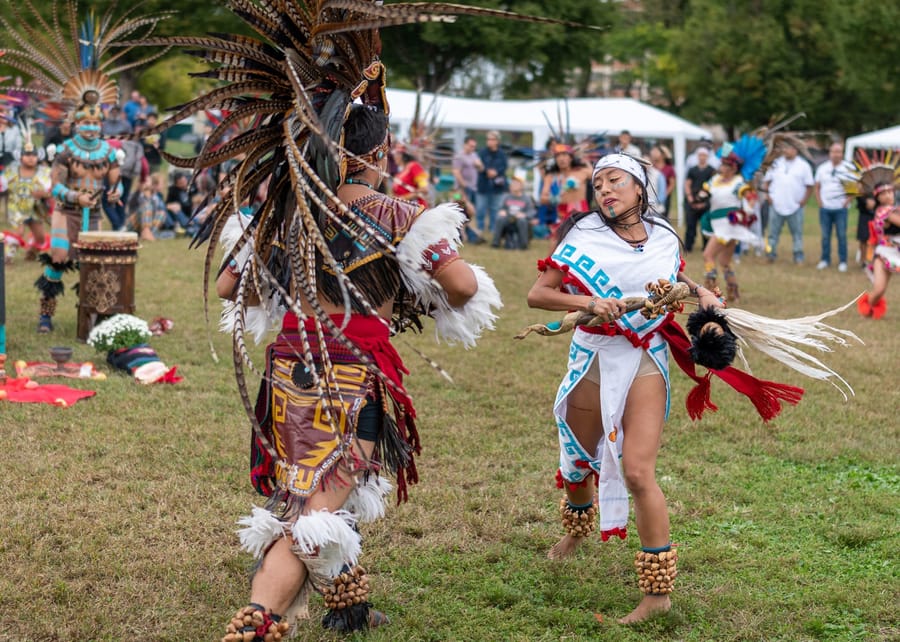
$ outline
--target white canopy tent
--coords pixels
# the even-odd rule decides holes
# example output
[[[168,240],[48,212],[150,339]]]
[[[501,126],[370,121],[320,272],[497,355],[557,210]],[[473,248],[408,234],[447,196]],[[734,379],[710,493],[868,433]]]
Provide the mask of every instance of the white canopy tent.
[[[860,148],[889,149],[900,150],[900,125],[851,137],[846,140],[845,151],[845,158],[852,161],[855,149]]]
[[[570,134],[577,136],[606,134],[614,139],[623,130],[628,130],[634,137],[672,140],[676,180],[676,203],[679,223],[682,219],[683,188],[685,176],[686,141],[712,138],[710,132],[674,115],[636,100],[624,98],[594,98],[554,99],[519,101],[498,101],[448,97],[422,93],[420,114],[435,114],[435,120],[443,129],[452,130],[455,148],[460,149],[467,131],[494,129],[507,132],[528,132],[532,134],[534,148],[542,148],[551,135],[547,120],[557,129],[560,119]],[[416,92],[406,90],[388,89],[387,95],[390,105],[392,122],[397,126],[401,137],[406,135],[415,112]]]

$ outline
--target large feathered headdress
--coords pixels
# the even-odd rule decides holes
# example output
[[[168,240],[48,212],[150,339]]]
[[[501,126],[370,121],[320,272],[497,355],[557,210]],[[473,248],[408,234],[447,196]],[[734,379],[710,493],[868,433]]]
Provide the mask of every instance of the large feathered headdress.
[[[118,103],[120,93],[114,74],[143,64],[164,54],[165,49],[137,61],[125,62],[121,59],[130,48],[120,49],[111,55],[110,49],[126,38],[133,38],[139,31],[143,37],[149,35],[160,21],[171,13],[133,16],[138,4],[117,19],[113,18],[114,3],[100,18],[92,11],[79,23],[77,1],[69,0],[61,17],[54,0],[50,23],[39,13],[30,0],[6,0],[6,4],[14,19],[14,23],[0,16],[3,63],[21,71],[40,82],[42,89],[27,88],[23,90],[62,104],[65,110],[76,116],[102,118],[101,105]]]
[[[339,340],[376,374],[381,371],[349,341],[320,304],[317,295],[317,270],[323,267],[336,278],[348,310],[353,306],[377,317],[376,311],[363,292],[356,288],[330,250],[322,231],[326,224],[335,226],[351,237],[362,234],[389,258],[396,253],[391,239],[342,204],[335,194],[350,160],[375,169],[367,159],[352,154],[342,146],[343,127],[352,103],[359,101],[371,108],[388,113],[379,27],[454,19],[459,14],[523,19],[558,24],[557,20],[521,17],[504,11],[437,2],[384,4],[371,0],[229,0],[227,7],[253,30],[256,35],[218,34],[202,37],[145,38],[129,44],[179,46],[215,65],[214,69],[196,75],[221,81],[222,85],[177,108],[167,120],[143,134],[155,134],[198,112],[214,109],[227,114],[211,132],[198,156],[186,159],[164,155],[174,165],[202,171],[227,161],[235,161],[222,184],[230,196],[213,207],[193,243],[209,241],[204,277],[204,298],[215,250],[227,223],[243,202],[251,201],[265,182],[267,196],[229,251],[230,256],[248,256],[237,285],[234,329],[235,367],[242,398],[258,436],[267,444],[255,420],[243,377],[245,304],[254,294],[270,293],[304,319],[300,301],[315,313],[321,347],[326,334]],[[311,361],[308,340],[301,323],[302,358],[307,361],[320,394],[326,394],[327,382],[319,377]],[[226,139],[231,126],[242,121],[250,124],[241,133]],[[328,367],[327,350],[321,356]]]
[[[849,196],[873,196],[885,189],[893,189],[900,186],[900,154],[887,150],[875,152],[871,156],[862,149],[856,149],[854,168],[843,181],[844,189]]]

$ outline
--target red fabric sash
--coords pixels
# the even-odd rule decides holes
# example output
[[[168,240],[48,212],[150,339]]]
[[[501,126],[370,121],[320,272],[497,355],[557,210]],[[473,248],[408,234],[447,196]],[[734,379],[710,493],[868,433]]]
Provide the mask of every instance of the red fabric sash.
[[[763,420],[767,422],[777,417],[782,408],[781,401],[796,405],[805,393],[804,389],[786,384],[758,379],[749,374],[731,366],[721,370],[709,370],[705,376],[698,375],[694,363],[689,354],[690,340],[680,325],[671,318],[660,327],[659,331],[668,344],[676,362],[683,371],[697,383],[688,395],[685,406],[691,419],[700,419],[707,409],[714,411],[719,408],[710,400],[710,379],[713,374],[722,380],[735,390],[748,397]]]
[[[389,328],[377,317],[352,314],[347,326],[343,331],[344,335],[362,351],[371,356],[377,366],[396,387],[390,390],[392,397],[403,406],[404,411],[414,419],[415,413],[411,399],[403,387],[402,380],[404,374],[409,374],[399,354],[389,340]],[[289,310],[283,318],[282,333],[293,334],[299,331],[298,317]],[[312,337],[316,333],[315,319],[310,317],[305,320],[305,330]],[[344,315],[330,315],[335,325],[340,326],[344,319]],[[329,332],[325,328],[325,336],[330,337]]]

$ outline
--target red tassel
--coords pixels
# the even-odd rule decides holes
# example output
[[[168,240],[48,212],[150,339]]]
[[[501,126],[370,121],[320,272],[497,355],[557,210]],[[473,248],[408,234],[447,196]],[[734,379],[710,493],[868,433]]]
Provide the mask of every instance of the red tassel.
[[[609,530],[601,530],[601,541],[605,542],[609,540],[613,536],[618,536],[620,539],[625,540],[627,536],[627,527],[618,528],[620,527],[616,527]]]
[[[747,373],[732,367],[713,372],[719,377],[738,392],[747,396],[754,405],[762,419],[767,422],[773,419],[781,412],[781,401],[795,405],[800,401],[804,393],[804,389],[786,384],[758,379]]]
[[[686,406],[689,416],[694,420],[699,420],[706,410],[717,411],[718,407],[712,402],[710,396],[711,392],[710,377],[710,372],[704,377],[700,378],[697,384],[689,393],[686,400]]]

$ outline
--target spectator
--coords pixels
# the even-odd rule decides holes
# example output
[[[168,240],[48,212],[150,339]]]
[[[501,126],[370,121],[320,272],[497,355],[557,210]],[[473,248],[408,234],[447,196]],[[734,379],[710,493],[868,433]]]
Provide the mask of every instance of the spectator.
[[[188,175],[182,172],[178,172],[174,175],[174,179],[168,190],[165,202],[165,206],[168,214],[164,229],[172,229],[178,232],[183,231],[190,235],[194,234],[196,225],[191,219],[192,209],[191,197],[188,189],[189,183]]]
[[[12,115],[14,120],[27,112],[31,98],[28,92],[26,92],[23,84],[23,80],[21,76],[16,76],[14,80],[14,85],[12,89],[7,92],[8,97],[13,100]]]
[[[109,110],[106,118],[102,124],[101,129],[103,137],[113,137],[122,135],[131,134],[133,130],[132,126],[122,114],[121,108],[117,105],[112,105]]]
[[[409,151],[405,143],[397,142],[392,149],[392,155],[396,170],[392,184],[393,195],[399,198],[418,201],[422,206],[427,206],[428,201],[429,177],[428,173]]]
[[[530,227],[533,219],[535,219],[536,209],[533,199],[529,195],[525,194],[523,181],[517,178],[512,178],[509,183],[509,191],[504,197],[499,209],[493,236],[492,247],[498,248],[504,238],[509,239],[509,248],[525,250],[528,248]]]
[[[697,226],[702,216],[709,211],[710,205],[708,183],[717,172],[709,163],[710,154],[707,148],[702,147],[697,150],[697,164],[689,169],[684,185],[686,204],[685,210],[686,226],[684,243],[686,252],[692,252],[697,236]]]
[[[478,175],[476,194],[476,225],[483,235],[487,230],[493,230],[496,223],[497,214],[504,195],[507,190],[506,172],[508,163],[506,155],[500,147],[500,133],[492,130],[486,136],[486,146],[478,154],[483,168]]]
[[[62,143],[70,138],[72,134],[71,122],[67,120],[63,120],[57,125],[49,129],[44,141],[44,146],[48,151],[48,160],[53,155],[49,153],[52,145],[54,150]]]
[[[847,233],[849,197],[845,193],[842,181],[850,170],[843,161],[843,145],[838,141],[829,146],[829,158],[817,168],[815,175],[815,187],[816,197],[819,207],[819,219],[821,230],[821,257],[816,269],[822,270],[830,266],[831,236],[833,227],[837,237],[838,268],[839,272],[846,272],[848,268]]]
[[[22,144],[21,134],[19,128],[13,124],[12,118],[5,108],[0,108],[0,141],[0,171],[9,166],[15,159],[14,154],[21,148]]]
[[[697,146],[687,157],[685,160],[685,169],[687,171],[699,164],[698,156],[702,149],[707,155],[708,164],[715,170],[719,168],[720,160],[713,152],[714,149],[711,142],[707,140],[702,140]]]
[[[659,194],[661,204],[662,216],[668,220],[671,196],[676,183],[675,171],[671,164],[671,154],[665,146],[657,145],[650,150],[650,159],[653,166],[662,176],[664,181],[664,186]]]
[[[136,90],[131,92],[129,101],[124,104],[123,110],[126,118],[133,130],[137,128],[137,120],[140,109],[140,93]]]
[[[160,237],[167,219],[167,209],[159,192],[160,188],[160,180],[158,174],[145,177],[138,189],[130,197],[128,203],[128,216],[126,223],[128,230],[138,232],[142,240],[153,241]]]
[[[456,154],[453,159],[452,171],[456,182],[456,187],[464,193],[466,198],[473,204],[476,200],[478,174],[484,168],[477,152],[477,140],[473,137],[467,137],[461,151]]]
[[[792,238],[793,263],[800,265],[804,261],[803,238],[803,220],[804,206],[812,193],[815,183],[812,171],[805,159],[798,157],[800,151],[792,144],[784,144],[781,151],[782,155],[776,159],[764,178],[764,188],[768,190],[767,199],[771,206],[770,211],[768,246],[768,261],[773,263],[777,256],[777,246],[783,225],[787,222]]]
[[[614,148],[614,153],[623,153],[631,156],[635,158],[640,158],[642,155],[640,148],[632,142],[632,136],[628,130],[622,130],[618,138],[618,143]]]

